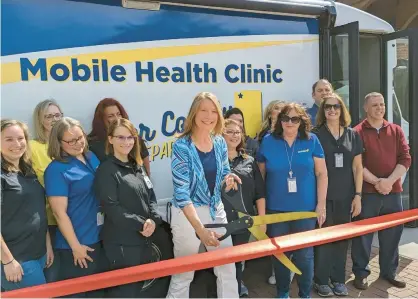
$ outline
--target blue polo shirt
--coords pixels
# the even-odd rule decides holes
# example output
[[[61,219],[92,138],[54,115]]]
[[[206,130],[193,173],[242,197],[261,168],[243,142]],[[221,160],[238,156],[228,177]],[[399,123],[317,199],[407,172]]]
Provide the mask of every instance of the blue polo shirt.
[[[61,162],[56,160],[52,161],[46,169],[44,175],[46,196],[60,196],[68,198],[67,213],[70,219],[79,242],[84,245],[92,245],[99,242],[99,235],[101,226],[98,226],[97,219],[97,214],[99,211],[99,203],[95,196],[93,186],[96,170],[100,163],[94,153],[88,152],[85,156],[87,164],[85,164],[73,157],[68,157],[67,162]],[[70,249],[70,246],[58,228],[56,235],[55,247],[58,249]]]
[[[283,138],[277,138],[270,134],[264,138],[257,155],[257,162],[265,163],[266,173],[266,205],[268,210],[289,212],[296,211],[311,211],[315,210],[317,201],[317,194],[316,179],[314,165],[314,157],[320,158],[324,158],[324,151],[316,135],[310,134],[309,139],[305,140],[297,138],[290,149],[287,143]],[[290,159],[294,148],[292,164],[293,177],[296,177],[297,187],[297,192],[293,193],[288,193],[289,163],[286,152],[285,145]]]

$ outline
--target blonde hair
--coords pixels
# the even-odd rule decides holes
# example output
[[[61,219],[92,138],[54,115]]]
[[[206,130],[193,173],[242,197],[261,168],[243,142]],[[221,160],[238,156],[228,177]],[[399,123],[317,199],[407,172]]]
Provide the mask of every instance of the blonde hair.
[[[112,136],[117,128],[122,127],[126,128],[135,138],[134,146],[129,153],[127,157],[134,161],[142,167],[143,163],[140,153],[140,147],[138,133],[136,129],[132,123],[128,119],[121,118],[112,122],[108,129],[107,134],[108,137]],[[105,145],[105,151],[107,155],[110,154],[114,155],[114,150],[113,145],[109,143],[109,138],[106,138]]]
[[[271,114],[274,109],[277,105],[283,105],[282,109],[286,103],[285,101],[279,100],[274,100],[269,103],[265,109],[263,115],[263,121],[261,127],[259,137],[258,135],[259,140],[264,137],[271,128],[272,125]]]
[[[195,118],[199,108],[203,100],[210,100],[215,105],[218,115],[218,119],[214,129],[212,133],[214,135],[221,135],[224,127],[224,120],[222,115],[222,111],[220,106],[219,101],[216,96],[212,93],[208,92],[202,92],[196,95],[191,106],[184,125],[184,131],[176,137],[180,138],[191,135],[195,127]]]
[[[26,150],[22,156],[19,160],[19,170],[13,165],[5,159],[1,153],[1,168],[7,172],[18,171],[20,170],[24,175],[34,172],[32,167],[31,154],[29,142],[29,136],[28,129],[27,125],[22,122],[16,120],[10,119],[1,119],[1,132],[2,132],[9,127],[13,126],[17,126],[21,128],[24,134],[25,139],[26,143]]]
[[[85,145],[83,150],[83,154],[87,153],[88,149],[88,144],[86,135],[82,127],[80,122],[72,118],[68,117],[63,117],[62,119],[56,122],[52,128],[49,139],[48,150],[48,155],[51,159],[60,161],[65,163],[67,155],[62,149],[61,142],[63,136],[65,132],[74,127],[79,127],[83,133]]]
[[[45,144],[48,142],[48,138],[44,128],[43,123],[47,109],[52,105],[57,107],[60,111],[62,114],[62,109],[54,99],[48,99],[38,103],[33,112],[33,119],[35,134],[35,140],[39,141],[41,143]]]
[[[318,127],[324,124],[325,124],[326,120],[325,111],[325,105],[329,99],[336,99],[339,103],[341,106],[341,111],[339,121],[340,125],[344,127],[348,127],[351,123],[351,117],[347,108],[344,103],[344,102],[338,94],[334,93],[330,95],[325,97],[324,97],[322,102],[321,103],[317,113],[316,120],[316,124]]]

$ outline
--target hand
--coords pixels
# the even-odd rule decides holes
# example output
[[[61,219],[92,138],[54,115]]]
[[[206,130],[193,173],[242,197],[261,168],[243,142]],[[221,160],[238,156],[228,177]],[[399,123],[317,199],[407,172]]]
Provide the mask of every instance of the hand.
[[[95,250],[85,245],[80,245],[72,249],[74,261],[74,265],[77,266],[77,264],[82,268],[88,268],[87,261],[93,262],[93,259],[86,253],[91,252],[92,252]]]
[[[390,193],[392,189],[393,183],[392,181],[386,178],[381,178],[375,185],[376,190],[380,193],[384,195],[386,195]]]
[[[203,228],[196,232],[202,242],[205,246],[212,246],[216,247],[220,246],[220,242],[218,239],[223,235],[220,235],[213,231],[211,231],[205,228]]]
[[[326,208],[323,206],[317,205],[316,210],[317,215],[318,213],[317,219],[319,227],[320,229],[324,223],[326,219]]]
[[[354,217],[358,216],[361,212],[361,197],[358,195],[356,195],[353,200],[352,202],[351,209],[352,217]]]
[[[46,248],[47,246],[46,260],[46,264],[45,268],[50,268],[54,261],[54,254],[52,246],[50,242],[47,242]]]
[[[7,280],[7,281],[16,283],[21,281],[24,274],[24,272],[20,264],[15,260],[14,259],[11,263],[3,266],[4,268],[4,273]]]
[[[148,237],[149,237],[154,233],[156,226],[155,222],[151,219],[147,219],[144,224],[143,226],[143,230],[144,231],[140,232],[143,236]]]
[[[230,173],[225,177],[224,182],[226,183],[226,187],[225,191],[227,192],[231,190],[232,189],[236,190],[238,189],[237,182],[240,184],[242,183],[241,180],[236,174]]]

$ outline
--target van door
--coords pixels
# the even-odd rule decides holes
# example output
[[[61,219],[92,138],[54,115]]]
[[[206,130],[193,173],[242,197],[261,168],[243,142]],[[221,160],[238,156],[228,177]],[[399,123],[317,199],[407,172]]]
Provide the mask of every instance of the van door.
[[[386,102],[386,119],[401,126],[410,145],[410,151],[414,162],[408,172],[403,178],[403,198],[404,210],[418,208],[418,184],[411,184],[418,181],[418,164],[416,160],[418,156],[418,122],[413,120],[414,115],[418,115],[418,29],[408,29],[388,34],[359,33],[358,21],[337,27],[331,28],[328,43],[323,43],[323,47],[328,47],[328,51],[322,51],[323,68],[321,71],[322,77],[328,78],[335,90],[344,100],[349,109],[352,119],[352,126],[356,125],[364,118],[363,103],[364,96],[370,92],[377,91],[382,93]],[[418,220],[407,225],[418,227]]]
[[[330,32],[330,39],[329,43],[330,47],[330,67],[329,80],[332,84],[336,92],[342,97],[350,112],[352,119],[352,124],[355,125],[359,122],[359,43],[359,26],[358,22],[354,22],[332,28]]]
[[[382,44],[383,88],[382,92],[387,102],[387,117],[388,121],[395,123],[402,127],[411,149],[410,151],[414,162],[408,172],[403,178],[403,200],[405,209],[418,208],[418,184],[411,184],[418,181],[418,164],[416,160],[418,156],[418,123],[416,120],[418,113],[418,29],[413,28],[391,33],[382,36]],[[408,225],[418,227],[418,220]]]

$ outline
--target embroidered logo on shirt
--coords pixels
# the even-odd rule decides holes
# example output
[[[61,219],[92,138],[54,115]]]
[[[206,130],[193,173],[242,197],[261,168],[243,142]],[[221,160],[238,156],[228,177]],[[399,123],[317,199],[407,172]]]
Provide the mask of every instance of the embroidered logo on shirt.
[[[302,153],[309,152],[309,149],[305,149],[303,150],[299,150],[298,153]]]

